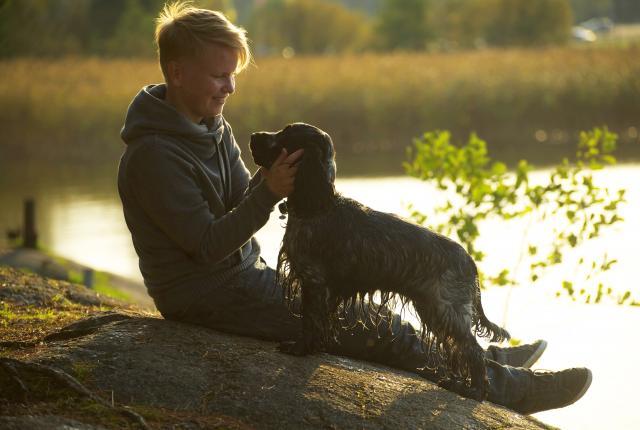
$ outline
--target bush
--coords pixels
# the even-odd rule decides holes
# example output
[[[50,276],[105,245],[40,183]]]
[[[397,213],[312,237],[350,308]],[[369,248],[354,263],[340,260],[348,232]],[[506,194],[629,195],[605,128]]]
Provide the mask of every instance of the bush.
[[[429,4],[427,0],[384,0],[376,22],[376,46],[382,50],[423,50],[427,42],[432,36],[427,25],[429,8]]]
[[[536,222],[555,220],[545,237],[529,238],[525,230],[526,245],[516,269],[520,266],[525,254],[529,256],[529,279],[535,283],[545,269],[563,262],[565,254],[579,249],[580,245],[599,236],[601,232],[623,220],[617,214],[618,206],[624,202],[625,189],[614,192],[596,185],[592,172],[616,163],[612,154],[615,149],[617,136],[604,128],[581,133],[574,163],[566,159],[551,170],[547,181],[541,184],[532,184],[529,179],[530,165],[522,159],[513,175],[508,172],[505,163],[490,160],[485,142],[472,133],[466,146],[458,147],[451,144],[449,132],[428,132],[414,142],[414,147],[409,149],[411,161],[405,164],[407,173],[422,180],[432,181],[451,198],[435,211],[445,220],[431,227],[447,236],[455,235],[478,264],[483,285],[513,285],[517,283],[508,267],[490,275],[482,272],[481,265],[486,253],[477,248],[476,241],[480,234],[480,222],[492,217],[505,221],[525,216]],[[573,280],[563,280],[559,294],[567,294],[574,300],[579,296],[587,303],[599,303],[605,291],[603,283],[598,281],[598,275],[610,269],[617,262],[605,253],[602,259],[579,258],[578,265],[591,266],[586,280],[598,284],[589,291],[585,288],[578,292],[573,289]],[[414,210],[411,217],[419,224],[426,224],[430,221],[424,213]],[[618,303],[640,304],[631,299],[631,293],[627,291],[616,298]],[[613,289],[607,288],[607,294],[613,296]]]
[[[370,35],[370,29],[369,24],[365,17],[349,10],[340,5],[319,0],[269,0],[262,6],[255,9],[249,27],[249,34],[253,40],[258,53],[279,53],[286,49],[291,53],[308,54],[337,53],[360,51],[367,46]]]
[[[491,14],[485,34],[486,40],[490,45],[503,46],[529,46],[559,44],[568,41],[573,20],[571,8],[568,0],[529,0],[525,1],[513,0],[485,0],[487,10]]]
[[[55,1],[31,0],[0,0],[0,57],[58,57],[62,55],[108,55],[114,57],[151,57],[155,55],[155,49],[153,41],[154,19],[167,0],[59,0]],[[232,21],[235,17],[235,13],[230,0],[191,0],[194,6],[223,11]]]

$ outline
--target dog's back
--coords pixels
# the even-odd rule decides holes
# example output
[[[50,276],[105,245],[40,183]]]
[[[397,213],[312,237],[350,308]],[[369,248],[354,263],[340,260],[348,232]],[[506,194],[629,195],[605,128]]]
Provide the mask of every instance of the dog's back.
[[[313,219],[289,219],[283,243],[284,250],[292,261],[299,255],[326,267],[327,280],[341,285],[338,290],[349,296],[355,292],[383,290],[392,288],[411,299],[417,288],[412,288],[414,284],[436,286],[443,276],[454,276],[472,284],[478,275],[473,261],[459,244],[447,238],[392,214],[376,211],[348,198],[337,196],[335,208]],[[475,294],[472,290],[455,292],[466,295],[465,301],[470,302]],[[287,236],[296,237],[296,240],[288,240]]]
[[[487,319],[482,308],[476,264],[461,245],[444,236],[392,214],[376,211],[352,199],[336,195],[336,205],[329,211],[311,219],[289,218],[282,249],[293,266],[309,268],[315,265],[317,272],[324,275],[323,283],[330,285],[333,295],[347,299],[359,295],[381,292],[391,292],[401,295],[401,300],[424,303],[434,306],[446,302],[470,308],[460,311],[467,315],[465,324],[476,326],[478,334],[491,337],[495,340],[509,338],[508,333]],[[288,236],[297,238],[290,241]]]

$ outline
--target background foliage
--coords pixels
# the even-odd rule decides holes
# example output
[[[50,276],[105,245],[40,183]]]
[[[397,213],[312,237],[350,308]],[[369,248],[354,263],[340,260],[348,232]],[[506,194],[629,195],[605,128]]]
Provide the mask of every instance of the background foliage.
[[[364,50],[371,36],[369,27],[364,16],[332,2],[323,2],[316,0],[298,0],[294,1],[278,0],[269,0],[255,10],[248,25],[251,37],[255,42],[255,47],[258,54],[270,53],[274,52],[278,53],[286,49],[292,50],[289,55],[296,53],[319,54],[360,51]]]
[[[596,183],[592,172],[617,163],[613,153],[616,148],[617,136],[605,127],[581,133],[574,158],[563,158],[561,163],[549,169],[547,178],[538,183],[530,180],[531,165],[525,160],[520,160],[514,172],[508,172],[506,164],[490,159],[485,142],[473,133],[464,146],[453,145],[449,132],[428,132],[414,141],[414,145],[409,151],[410,161],[404,164],[407,173],[422,180],[433,182],[448,198],[444,204],[434,209],[440,221],[435,223],[430,217],[414,209],[411,216],[417,223],[429,226],[448,237],[455,237],[478,263],[483,286],[518,285],[517,273],[526,258],[526,279],[534,285],[544,271],[561,264],[570,251],[580,252],[583,244],[600,236],[603,231],[624,220],[618,214],[618,206],[625,202],[625,189],[611,190]],[[529,228],[523,229],[524,240],[512,238],[516,243],[521,242],[523,247],[515,268],[501,267],[498,273],[484,273],[481,269],[485,254],[476,244],[482,222],[491,218],[498,219],[503,223],[522,217],[529,218],[529,225],[556,219],[553,226],[542,233],[530,234]],[[615,292],[612,286],[605,287],[599,275],[609,270],[617,261],[608,257],[607,250],[602,250],[599,256],[580,257],[572,273],[565,273],[561,285],[558,295],[566,294],[574,300],[578,298],[587,303],[599,303],[604,296],[610,296],[619,304],[640,305],[632,299],[630,291]],[[574,289],[574,283],[582,286],[580,290]]]
[[[233,125],[238,142],[245,149],[250,133],[256,130],[278,129],[290,122],[301,120],[318,125],[332,135],[342,160],[373,154],[381,155],[375,170],[386,173],[401,173],[400,166],[406,145],[426,130],[450,130],[454,135],[463,136],[475,131],[489,142],[491,151],[499,152],[504,161],[515,163],[523,157],[538,164],[570,154],[570,143],[577,141],[579,131],[597,124],[606,124],[620,135],[620,155],[625,158],[637,153],[640,111],[640,61],[640,46],[625,48],[546,48],[542,50],[487,50],[447,54],[405,53],[315,57],[275,58],[257,59],[257,66],[239,75],[237,90],[225,108],[225,115]],[[0,62],[0,123],[4,137],[0,150],[0,156],[65,159],[95,159],[96,152],[118,155],[122,144],[118,135],[128,104],[143,85],[163,80],[155,60],[108,60],[96,58],[54,60],[20,59]]]
[[[248,28],[258,54],[280,53],[288,47],[287,53],[306,54],[356,52],[368,50],[397,50],[450,49],[488,46],[535,46],[566,43],[569,39],[572,22],[597,16],[607,16],[621,22],[640,20],[640,2],[633,0],[367,0],[360,1],[314,0],[192,0],[196,6],[222,10],[232,20]],[[0,57],[32,56],[95,55],[122,57],[150,57],[155,54],[152,40],[154,19],[166,0],[0,0]]]

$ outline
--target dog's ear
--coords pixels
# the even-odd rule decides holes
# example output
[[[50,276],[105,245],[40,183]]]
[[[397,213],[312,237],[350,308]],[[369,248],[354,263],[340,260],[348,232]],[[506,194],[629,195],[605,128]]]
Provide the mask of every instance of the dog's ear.
[[[289,196],[288,201],[289,208],[294,210],[298,215],[309,215],[325,208],[330,203],[334,192],[333,185],[329,179],[325,166],[323,165],[321,152],[319,147],[315,145],[309,145],[304,148],[304,153],[296,174],[293,193]]]

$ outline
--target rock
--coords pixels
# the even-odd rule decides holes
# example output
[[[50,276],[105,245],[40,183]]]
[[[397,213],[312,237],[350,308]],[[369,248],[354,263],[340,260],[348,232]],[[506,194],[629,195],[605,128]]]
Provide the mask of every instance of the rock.
[[[271,429],[296,428],[385,429],[389,428],[548,429],[543,423],[487,402],[479,403],[444,390],[417,375],[378,365],[326,354],[296,357],[278,352],[274,343],[226,334],[202,327],[169,321],[133,310],[97,312],[46,336],[44,342],[21,356],[24,361],[63,371],[90,391],[116,405],[124,405],[143,416],[150,427],[158,428],[250,428]],[[103,421],[59,413],[79,420],[78,429],[80,424],[113,427]]]
[[[119,296],[126,296],[128,300],[144,310],[155,311],[153,300],[149,297],[143,284],[111,273],[96,271],[89,267],[63,257],[50,255],[40,250],[19,247],[7,249],[0,248],[0,267],[5,266],[24,270],[52,279],[63,281],[69,281],[70,271],[80,274],[86,271],[91,271],[95,277],[100,276],[110,289],[109,293],[117,292]]]
[[[27,415],[16,417],[0,417],[0,428],[7,430],[23,430],[27,429],[32,430],[106,430],[104,427],[94,426],[82,423],[73,419],[48,415],[34,416]]]
[[[46,277],[59,280],[68,280],[68,270],[62,265],[51,257],[40,251],[35,249],[23,248],[16,248],[12,249],[0,249],[0,265],[21,268],[25,268]]]
[[[24,273],[14,269],[4,268],[0,273],[0,300],[5,300],[19,306],[26,306],[47,307],[56,304],[62,300],[84,306],[126,306],[121,302],[98,294],[81,285]]]

